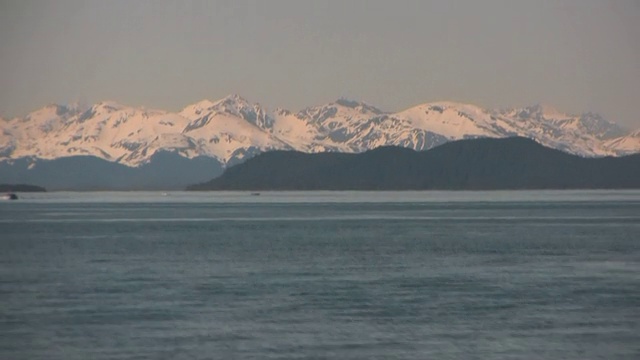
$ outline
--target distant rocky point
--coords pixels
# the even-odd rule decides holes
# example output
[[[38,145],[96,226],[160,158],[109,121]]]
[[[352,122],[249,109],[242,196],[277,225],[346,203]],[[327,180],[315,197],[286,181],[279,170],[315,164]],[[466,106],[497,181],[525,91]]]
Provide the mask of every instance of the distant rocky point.
[[[332,153],[309,154],[293,151],[272,151],[261,154],[241,164],[229,168],[219,177],[208,182],[190,186],[187,190],[432,190],[562,189],[621,189],[640,188],[640,154],[620,157],[585,158],[545,147],[530,139],[515,137],[502,139],[473,139],[450,142],[432,149],[420,152],[400,147],[383,147],[358,154]]]
[[[0,193],[15,192],[46,192],[46,189],[42,187],[33,185],[23,184],[0,184]]]

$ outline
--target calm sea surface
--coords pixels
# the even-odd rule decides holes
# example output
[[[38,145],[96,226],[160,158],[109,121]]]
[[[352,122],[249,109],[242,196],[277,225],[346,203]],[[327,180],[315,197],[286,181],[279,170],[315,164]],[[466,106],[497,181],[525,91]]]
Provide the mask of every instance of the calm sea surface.
[[[0,359],[543,359],[640,359],[640,191],[534,191],[528,192],[265,192],[256,197],[247,193],[68,193],[22,194],[19,201],[0,201]]]

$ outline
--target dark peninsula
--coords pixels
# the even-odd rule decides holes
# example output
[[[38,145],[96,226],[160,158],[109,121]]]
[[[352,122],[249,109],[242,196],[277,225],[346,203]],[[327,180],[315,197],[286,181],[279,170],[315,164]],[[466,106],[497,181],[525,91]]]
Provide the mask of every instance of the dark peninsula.
[[[42,187],[33,185],[23,184],[0,184],[0,193],[11,192],[46,192],[46,189]]]
[[[621,189],[640,188],[640,154],[621,157],[585,158],[545,147],[527,138],[513,137],[500,139],[486,138],[454,141],[426,151],[417,152],[409,149],[397,147],[384,147],[358,154],[332,153],[309,154],[293,151],[272,151],[261,154],[241,164],[229,168],[220,176],[208,182],[189,186],[186,190],[430,190],[564,189]]]

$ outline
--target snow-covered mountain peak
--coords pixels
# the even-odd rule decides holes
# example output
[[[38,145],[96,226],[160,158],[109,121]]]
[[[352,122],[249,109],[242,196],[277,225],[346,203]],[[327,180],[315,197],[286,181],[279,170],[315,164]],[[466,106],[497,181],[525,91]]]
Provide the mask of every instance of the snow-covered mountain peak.
[[[107,119],[114,114],[121,112],[142,112],[145,110],[141,108],[137,109],[133,108],[122,105],[114,101],[104,101],[97,103],[87,109],[76,114],[67,120],[81,124],[90,121],[98,119]]]
[[[491,136],[500,136],[490,129],[490,123],[494,122],[486,110],[471,104],[443,101],[434,102],[421,104],[395,114],[393,116],[399,119],[404,119],[416,128],[436,133],[451,139],[461,139],[465,137]]]
[[[536,114],[536,115],[549,120],[558,120],[570,118],[576,116],[574,115],[568,114],[560,111],[552,105],[539,103],[525,108],[531,114]]]
[[[199,115],[203,112],[209,111],[211,108],[215,106],[215,103],[207,99],[203,99],[203,100],[187,106],[182,109],[179,114],[187,118],[191,118],[195,116]]]
[[[605,148],[611,150],[613,154],[618,155],[625,155],[632,154],[640,152],[640,128],[626,135],[615,138],[609,139],[605,141]]]
[[[198,103],[188,106],[179,113],[189,119],[201,119],[205,118],[209,120],[217,117],[230,118],[239,118],[244,120],[263,129],[272,125],[273,121],[266,110],[259,104],[253,104],[244,98],[236,94],[233,94],[214,102],[204,100]]]
[[[223,112],[239,113],[241,109],[251,108],[254,106],[248,100],[239,95],[235,94],[231,94],[219,100],[214,103],[214,107]]]
[[[247,99],[240,95],[235,93],[231,93],[233,94],[230,94],[221,99],[220,101],[224,102],[228,102],[241,103],[249,104],[249,102]]]
[[[24,119],[25,121],[42,122],[57,118],[66,114],[68,110],[65,106],[56,104],[48,104],[42,108],[32,112],[27,115]]]
[[[511,118],[519,122],[521,126],[536,124],[539,126],[548,127],[555,129],[561,129],[567,133],[582,134],[587,134],[595,139],[604,140],[618,137],[624,135],[626,131],[614,123],[608,121],[598,114],[589,112],[581,115],[577,115],[564,113],[550,106],[539,104],[522,108],[516,108],[500,111],[499,114],[504,117]]]
[[[203,99],[199,101],[184,108],[188,108],[193,107],[191,108],[207,109],[212,108],[216,103],[208,99]]]
[[[384,114],[378,109],[364,103],[343,99],[339,99],[334,102],[319,106],[309,107],[302,110],[295,115],[301,119],[307,119],[310,123],[323,129],[329,131],[345,126],[355,128],[372,118]]]
[[[398,114],[408,111],[418,111],[422,112],[426,115],[443,115],[448,114],[448,116],[465,116],[472,117],[485,114],[488,114],[488,110],[472,104],[466,103],[447,101],[438,101],[434,102],[430,102],[417,105],[410,108],[404,111],[399,112]]]
[[[523,107],[509,108],[494,111],[494,112],[517,120],[530,121],[566,120],[577,116],[562,112],[550,105],[537,103],[533,105]]]
[[[104,112],[113,112],[121,110],[127,107],[125,106],[120,104],[115,101],[102,101],[97,103],[91,108],[98,110],[104,110]]]
[[[349,108],[357,110],[361,113],[365,114],[370,113],[378,115],[384,112],[375,107],[367,103],[361,101],[357,101],[344,98],[339,98],[331,104],[338,106]]]
[[[62,115],[66,113],[71,110],[72,110],[72,108],[65,105],[64,105],[52,103],[47,105],[42,109],[48,111],[53,111],[58,115]]]
[[[600,115],[592,112],[588,112],[580,115],[579,120],[580,126],[586,131],[593,134],[600,139],[610,139],[622,136],[627,132],[623,128],[616,124],[605,119]]]
[[[205,99],[193,104],[187,106],[179,112],[180,115],[192,120],[205,117],[208,118],[212,118],[216,116],[223,116],[242,117],[241,112],[253,111],[253,106],[244,99],[236,95],[231,95],[216,101],[212,101]]]
[[[237,117],[250,121],[255,117],[256,113],[260,113],[265,111],[257,104],[252,104],[244,98],[236,94],[233,94],[216,101],[211,101],[206,99],[190,105],[181,110],[179,114],[189,119],[193,119],[205,117],[211,118],[218,115]]]

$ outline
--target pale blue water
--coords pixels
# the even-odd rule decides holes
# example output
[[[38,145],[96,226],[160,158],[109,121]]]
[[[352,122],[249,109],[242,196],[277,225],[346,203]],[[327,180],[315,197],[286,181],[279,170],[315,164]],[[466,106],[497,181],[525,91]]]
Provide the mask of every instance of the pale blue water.
[[[262,193],[259,197],[243,193],[73,193],[22,194],[22,200],[0,202],[0,359],[531,359],[640,359],[640,191],[557,192],[392,192],[376,193],[338,192]]]

